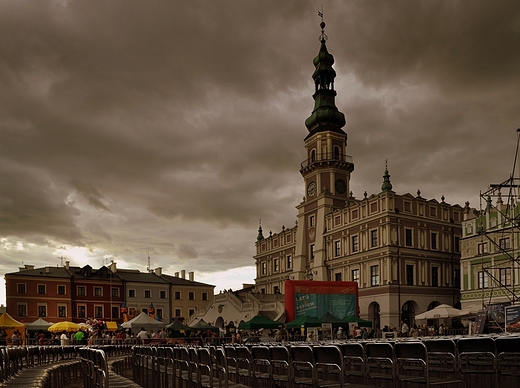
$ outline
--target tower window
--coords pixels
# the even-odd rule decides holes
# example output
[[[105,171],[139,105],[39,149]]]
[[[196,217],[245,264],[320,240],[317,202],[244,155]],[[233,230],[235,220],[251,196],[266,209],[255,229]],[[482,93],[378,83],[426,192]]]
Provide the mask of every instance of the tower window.
[[[439,285],[439,267],[432,267],[431,270],[431,285],[434,287],[438,287]]]
[[[351,240],[352,242],[352,252],[354,253],[359,251],[359,248],[358,235],[354,235],[356,236],[352,236]]]
[[[371,247],[374,248],[378,247],[378,233],[377,229],[375,229],[370,231],[371,243]]]
[[[437,233],[432,232],[431,235],[431,248],[432,250],[436,250],[438,249],[437,242]]]
[[[352,275],[352,280],[353,282],[357,282],[359,285],[360,277],[360,273],[359,269],[355,269],[351,271]]]
[[[371,286],[378,286],[379,284],[379,266],[377,265],[370,267],[371,279]]]
[[[407,247],[411,247],[413,246],[412,229],[405,229],[405,244]]]

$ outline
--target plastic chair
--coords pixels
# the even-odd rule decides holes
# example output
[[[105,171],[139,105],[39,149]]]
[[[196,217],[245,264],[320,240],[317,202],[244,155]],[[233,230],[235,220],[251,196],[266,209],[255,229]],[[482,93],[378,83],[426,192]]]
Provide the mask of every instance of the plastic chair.
[[[461,375],[469,386],[483,386],[490,387],[495,386],[497,373],[496,370],[496,351],[494,338],[489,337],[469,337],[465,338],[461,338],[457,341],[457,345],[459,362],[459,370]]]
[[[495,338],[497,370],[497,386],[502,387],[508,384],[517,388],[520,382],[520,336],[511,336],[503,336]]]
[[[274,345],[269,347],[269,353],[271,365],[271,379],[275,386],[280,387],[291,387],[293,380],[291,364],[292,364],[290,354],[288,348],[285,346],[277,346]]]
[[[365,384],[367,376],[366,369],[366,359],[364,347],[360,342],[349,342],[341,345],[341,350],[343,358],[343,372],[345,376],[345,383],[358,383]]]
[[[297,386],[314,386],[314,356],[311,346],[301,345],[296,346],[290,346],[290,352],[292,365],[292,374],[293,384]]]
[[[394,351],[392,343],[388,342],[367,342],[365,345],[366,358],[367,382],[370,386],[374,383],[381,384],[385,386],[395,387],[395,374]]]
[[[442,385],[461,385],[466,386],[464,381],[458,377],[453,369],[451,374],[446,374],[441,377],[435,377],[430,375],[430,368],[428,356],[428,351],[426,346],[423,342],[415,341],[405,341],[395,343],[394,347],[396,360],[396,380],[398,384],[403,383],[411,383],[419,385],[424,385],[428,388],[433,386]]]
[[[340,388],[344,387],[343,360],[342,354],[340,350],[337,346],[329,345],[319,345],[313,347],[314,359],[314,387],[329,387],[331,388],[336,387]]]

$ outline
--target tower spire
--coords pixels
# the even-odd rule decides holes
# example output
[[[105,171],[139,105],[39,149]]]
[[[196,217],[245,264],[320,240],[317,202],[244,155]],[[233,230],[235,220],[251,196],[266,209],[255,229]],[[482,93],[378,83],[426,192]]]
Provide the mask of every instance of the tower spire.
[[[344,114],[338,110],[335,104],[335,97],[337,93],[334,89],[334,80],[337,72],[333,69],[334,57],[327,51],[326,42],[328,38],[324,31],[326,25],[323,21],[323,13],[318,11],[318,15],[322,17],[322,22],[320,23],[321,31],[319,39],[321,43],[320,51],[313,61],[315,70],[312,76],[315,84],[315,92],[313,96],[315,103],[314,109],[311,115],[304,123],[310,132],[319,132],[323,130],[333,130],[343,132],[341,128],[345,126],[346,122]]]
[[[383,183],[381,189],[383,192],[387,192],[392,191],[392,185],[390,181],[390,176],[388,170],[387,164],[387,159],[385,159],[385,171],[383,177],[384,178]]]

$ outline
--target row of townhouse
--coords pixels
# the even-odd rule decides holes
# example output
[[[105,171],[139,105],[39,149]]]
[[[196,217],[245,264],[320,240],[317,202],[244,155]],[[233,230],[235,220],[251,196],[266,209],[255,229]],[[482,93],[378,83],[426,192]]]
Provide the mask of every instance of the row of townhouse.
[[[188,317],[198,309],[204,308],[213,297],[215,286],[194,281],[194,272],[188,272],[188,279],[184,270],[174,276],[163,274],[161,267],[147,273],[129,269],[118,269],[115,263],[95,269],[88,265],[81,267],[70,266],[68,261],[64,266],[36,268],[32,265],[26,265],[17,272],[5,274],[6,292],[6,311],[17,320],[29,323],[41,318],[50,322],[71,321],[80,323],[92,319],[121,323],[144,311],[153,314],[155,318],[168,324],[174,317]]]

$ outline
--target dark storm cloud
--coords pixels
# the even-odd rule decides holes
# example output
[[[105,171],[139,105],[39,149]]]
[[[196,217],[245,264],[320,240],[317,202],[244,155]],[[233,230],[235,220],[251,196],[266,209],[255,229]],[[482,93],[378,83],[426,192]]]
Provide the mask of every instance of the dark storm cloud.
[[[222,1],[32,1],[11,0],[0,3],[0,233],[4,270],[13,271],[22,262],[56,264],[58,254],[75,261],[80,247],[85,259],[99,266],[109,258],[143,270],[147,256],[171,273],[181,269],[212,273],[240,266],[250,266],[260,217],[266,233],[295,225],[296,207],[304,193],[299,167],[304,157],[303,140],[307,133],[303,123],[313,110],[312,60],[319,50],[319,5],[309,1],[259,2]],[[386,158],[395,192],[415,194],[419,188],[423,197],[463,204],[468,199],[477,207],[479,191],[510,176],[518,117],[520,10],[518,1],[407,1],[391,2],[361,1],[324,3],[328,50],[335,56],[337,104],[348,120],[349,152],[356,162],[351,185],[356,197],[379,192]]]

